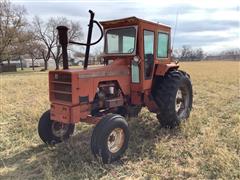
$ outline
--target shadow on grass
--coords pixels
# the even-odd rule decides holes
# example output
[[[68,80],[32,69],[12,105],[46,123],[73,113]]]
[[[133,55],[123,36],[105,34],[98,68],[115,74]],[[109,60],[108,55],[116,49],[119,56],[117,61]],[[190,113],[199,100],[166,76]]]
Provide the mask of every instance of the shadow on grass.
[[[8,158],[3,159],[0,164],[0,168],[10,168],[5,175],[4,173],[3,179],[9,179],[21,177],[25,179],[38,178],[54,177],[58,179],[74,178],[100,178],[113,171],[117,168],[118,169],[128,162],[138,162],[145,158],[155,160],[154,154],[155,144],[159,139],[167,137],[170,138],[178,135],[178,130],[169,130],[161,128],[155,118],[147,117],[141,117],[128,120],[130,131],[130,137],[129,146],[127,151],[121,160],[109,165],[104,165],[99,161],[93,157],[90,147],[90,143],[92,131],[91,126],[73,136],[66,142],[59,144],[54,147],[47,146],[43,144],[28,149]]]
[[[128,160],[133,161],[133,162],[140,161],[145,158],[149,159],[154,160],[156,159],[156,155],[154,151],[155,151],[156,145],[161,139],[170,139],[175,138],[179,135],[180,131],[179,128],[173,129],[168,129],[161,127],[157,119],[147,115],[144,115],[139,118],[131,119],[129,122],[130,131],[131,135],[129,145],[127,152]]]

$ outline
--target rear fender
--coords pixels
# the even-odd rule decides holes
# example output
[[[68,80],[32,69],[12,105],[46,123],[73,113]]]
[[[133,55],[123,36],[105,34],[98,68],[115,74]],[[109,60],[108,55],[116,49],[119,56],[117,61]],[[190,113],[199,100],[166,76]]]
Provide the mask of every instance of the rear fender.
[[[164,76],[169,70],[174,69],[178,69],[179,67],[179,65],[175,63],[171,63],[167,64],[158,64],[156,68],[155,75],[160,76]]]

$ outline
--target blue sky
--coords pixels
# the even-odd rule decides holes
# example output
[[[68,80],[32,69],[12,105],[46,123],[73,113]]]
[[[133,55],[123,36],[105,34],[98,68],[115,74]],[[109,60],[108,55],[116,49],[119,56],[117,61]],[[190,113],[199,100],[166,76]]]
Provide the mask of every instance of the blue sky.
[[[28,19],[30,19],[34,16],[37,15],[44,19],[55,17],[63,16],[80,23],[86,37],[87,31],[87,25],[89,16],[88,11],[90,9],[94,10],[96,20],[107,20],[132,16],[136,16],[151,21],[163,23],[171,26],[173,31],[176,25],[176,17],[178,13],[178,20],[174,44],[175,48],[181,47],[183,45],[187,45],[198,48],[200,47],[207,51],[212,52],[232,48],[240,47],[240,1],[236,0],[180,0],[163,0],[154,1],[152,0],[108,0],[102,1],[92,0],[78,1],[74,0],[66,1],[55,1],[39,0],[35,1],[31,0],[12,0],[13,3],[24,5],[28,12]],[[98,37],[98,32],[94,32],[94,37]]]

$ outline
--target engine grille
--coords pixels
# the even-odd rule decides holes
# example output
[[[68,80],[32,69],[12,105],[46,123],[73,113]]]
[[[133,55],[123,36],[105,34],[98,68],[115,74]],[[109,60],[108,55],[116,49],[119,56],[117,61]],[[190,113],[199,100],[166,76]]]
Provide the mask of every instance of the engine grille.
[[[71,102],[72,100],[72,96],[70,95],[58,93],[54,93],[54,96],[56,100],[64,101]]]
[[[52,73],[51,90],[51,94],[54,100],[66,101],[67,102],[72,102],[72,87],[71,78],[71,74],[54,73],[53,75]]]
[[[68,82],[71,83],[71,74],[65,74],[55,73],[54,76],[54,81],[64,82]]]

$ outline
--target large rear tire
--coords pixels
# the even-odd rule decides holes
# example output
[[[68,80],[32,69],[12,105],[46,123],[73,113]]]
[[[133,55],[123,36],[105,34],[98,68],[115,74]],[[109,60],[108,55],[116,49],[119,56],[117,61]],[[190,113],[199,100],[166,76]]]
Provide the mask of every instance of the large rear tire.
[[[164,76],[159,76],[155,79],[152,91],[152,94],[156,103],[159,107],[159,112],[157,115],[157,117],[160,123],[163,127],[172,128],[180,124],[180,122],[189,117],[191,109],[192,109],[192,86],[191,82],[190,77],[186,72],[182,71],[172,70],[174,71],[170,71]]]
[[[75,125],[73,124],[66,124],[51,120],[50,117],[50,110],[48,110],[42,115],[39,121],[38,128],[38,132],[40,137],[44,143],[53,145],[61,142],[67,139],[73,134]]]

